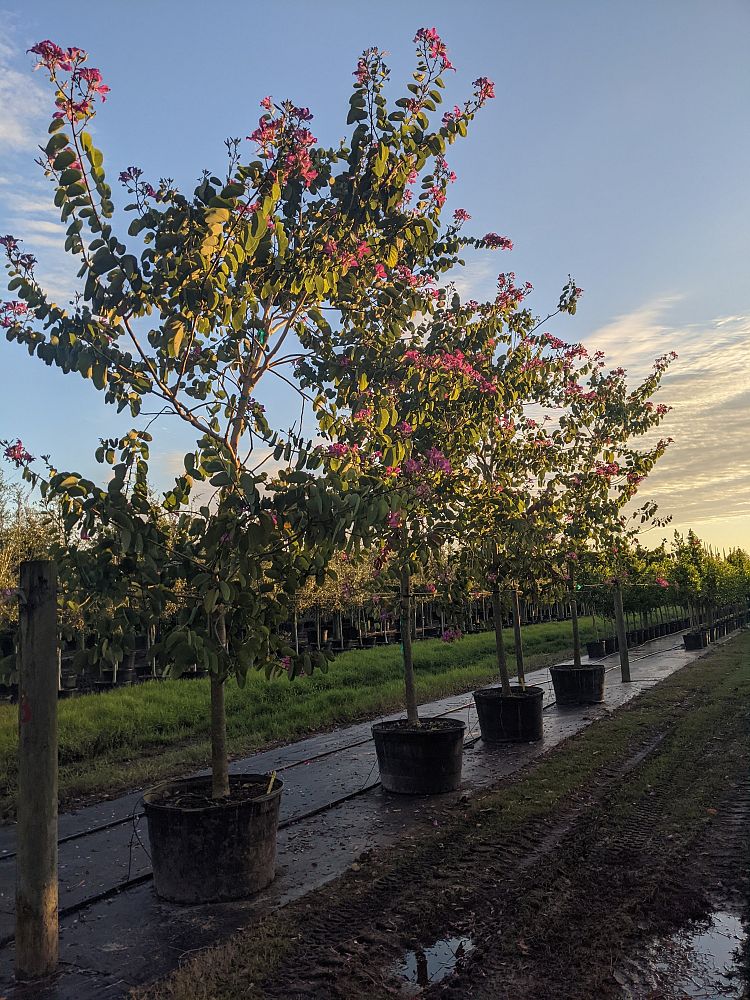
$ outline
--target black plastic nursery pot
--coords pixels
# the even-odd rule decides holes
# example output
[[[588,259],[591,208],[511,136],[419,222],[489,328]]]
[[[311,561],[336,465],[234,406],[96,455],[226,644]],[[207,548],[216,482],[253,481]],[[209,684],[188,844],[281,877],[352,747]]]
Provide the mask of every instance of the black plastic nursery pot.
[[[466,724],[460,720],[449,718],[423,718],[417,727],[404,719],[377,723],[372,726],[382,786],[387,791],[400,794],[427,795],[456,791],[461,783],[463,740]]]
[[[605,669],[604,664],[584,664],[579,667],[572,663],[553,666],[550,668],[557,704],[561,706],[599,703],[604,701],[604,691]]]
[[[538,741],[543,738],[543,704],[544,692],[542,687],[511,685],[511,695],[504,695],[501,687],[486,688],[475,691],[474,696],[482,738],[485,743],[529,742]]]
[[[684,646],[686,650],[697,650],[703,648],[702,637],[700,632],[696,631],[689,632],[686,632],[683,638]]]
[[[605,640],[601,639],[586,642],[587,653],[590,659],[598,659],[604,657],[606,654]]]
[[[606,654],[609,655],[613,654],[616,650],[616,641],[614,637],[608,637],[603,640]]]
[[[155,888],[159,898],[178,903],[205,903],[245,898],[265,888],[274,879],[279,808],[283,782],[276,777],[269,794],[270,775],[250,773],[230,776],[231,797],[226,800],[211,800],[211,779],[206,777],[183,779],[162,784],[144,794],[144,803],[151,849]]]

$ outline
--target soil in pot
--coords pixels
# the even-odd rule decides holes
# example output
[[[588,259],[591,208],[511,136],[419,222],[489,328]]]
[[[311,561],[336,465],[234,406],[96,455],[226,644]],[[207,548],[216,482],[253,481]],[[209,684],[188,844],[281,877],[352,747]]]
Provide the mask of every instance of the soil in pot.
[[[269,793],[270,775],[243,774],[230,776],[230,798],[223,800],[211,799],[211,779],[207,777],[191,778],[165,783],[146,792],[143,799],[147,818],[156,892],[161,898],[177,903],[203,903],[245,898],[265,888],[274,879],[279,806],[283,783],[276,777]]]
[[[543,704],[544,692],[541,687],[512,685],[510,696],[503,694],[502,688],[496,687],[483,689],[473,692],[483,741],[487,743],[525,742],[540,741],[543,737]]]
[[[380,772],[382,786],[387,791],[402,794],[427,795],[453,791],[460,788],[465,722],[450,718],[423,718],[417,726],[404,719],[377,723],[372,728]]]
[[[593,664],[578,666],[572,663],[554,666],[550,668],[557,704],[561,706],[599,703],[604,701],[604,690],[605,668],[603,664]]]

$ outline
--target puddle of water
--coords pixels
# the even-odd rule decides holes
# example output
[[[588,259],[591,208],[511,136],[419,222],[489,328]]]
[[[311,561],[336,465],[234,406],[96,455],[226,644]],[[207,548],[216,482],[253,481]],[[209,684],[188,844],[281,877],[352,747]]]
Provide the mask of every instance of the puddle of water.
[[[466,956],[474,949],[474,944],[470,937],[452,937],[439,940],[428,948],[408,952],[404,961],[395,971],[408,983],[406,996],[418,996],[425,987],[442,980],[452,973]]]
[[[630,968],[635,971],[635,984],[631,976],[615,977],[625,987],[627,996],[636,996],[627,987],[638,985],[658,989],[665,1000],[672,998],[699,1000],[743,1000],[747,984],[739,964],[738,953],[747,935],[741,920],[731,913],[716,910],[707,922],[684,929],[665,941],[660,941],[651,946],[645,961],[636,961]]]
[[[688,969],[677,978],[675,985],[690,997],[711,1000],[716,996],[738,998],[744,994],[744,986],[739,968],[736,961],[736,953],[746,936],[741,920],[728,912],[716,911],[711,917],[707,927],[695,930],[687,935],[681,935],[689,960]]]

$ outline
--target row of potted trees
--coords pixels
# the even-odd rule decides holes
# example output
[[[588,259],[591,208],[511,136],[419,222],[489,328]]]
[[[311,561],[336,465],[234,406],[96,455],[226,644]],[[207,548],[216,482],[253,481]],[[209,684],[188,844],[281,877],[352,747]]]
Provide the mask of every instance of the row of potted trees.
[[[3,237],[10,289],[18,298],[1,306],[7,336],[44,362],[93,382],[105,400],[143,425],[101,443],[95,455],[105,470],[107,486],[35,461],[20,441],[5,443],[6,455],[60,512],[63,538],[56,552],[65,594],[100,606],[96,655],[127,663],[136,636],[175,608],[171,623],[149,653],[178,672],[197,667],[210,674],[211,777],[168,782],[144,796],[158,894],[181,901],[235,897],[259,890],[272,878],[281,782],[276,775],[228,775],[224,691],[230,677],[242,684],[251,669],[294,676],[325,664],[326,651],[294,648],[282,632],[307,581],[323,585],[337,551],[355,564],[365,550],[373,553],[378,573],[398,585],[407,718],[373,727],[383,786],[397,792],[435,792],[460,782],[461,721],[420,717],[412,656],[414,582],[434,558],[446,558],[460,567],[445,586],[469,579],[492,593],[500,686],[479,697],[499,732],[521,735],[528,713],[538,720],[538,693],[524,683],[518,591],[521,584],[568,587],[575,643],[573,671],[581,671],[575,583],[591,550],[611,552],[629,533],[622,511],[669,443],[664,439],[638,449],[629,443],[659,425],[668,408],[651,402],[672,357],[658,358],[650,375],[633,388],[623,371],[541,329],[554,315],[575,313],[581,291],[569,280],[553,313],[541,320],[527,307],[531,286],[503,271],[490,302],[463,301],[446,277],[468,251],[506,252],[513,244],[497,233],[466,237],[467,212],[458,208],[446,223],[443,210],[453,175],[445,155],[494,95],[493,82],[479,76],[466,100],[440,116],[446,71],[453,68],[436,30],[416,33],[416,68],[403,96],[390,105],[383,90],[389,74],[381,50],[369,48],[356,64],[346,140],[332,149],[320,145],[309,130],[310,110],[266,96],[248,156],[238,141],[229,142],[226,171],[204,174],[190,196],[166,180],[152,186],[136,166],[120,173],[132,219],[126,237],[115,231],[111,189],[90,129],[96,102],[107,91],[84,51],[44,41],[32,48],[54,86],[56,107],[42,161],[68,232],[65,247],[80,262],[81,295],[69,309],[53,301],[36,276],[34,260],[13,236]],[[154,410],[180,420],[196,439],[171,490],[157,498],[148,480]],[[257,393],[277,380],[297,393],[301,418],[290,432],[274,426]],[[513,614],[519,683],[511,684],[501,625],[504,601]],[[311,408],[315,418],[314,440],[301,432]],[[638,519],[653,520],[655,509],[646,504]]]

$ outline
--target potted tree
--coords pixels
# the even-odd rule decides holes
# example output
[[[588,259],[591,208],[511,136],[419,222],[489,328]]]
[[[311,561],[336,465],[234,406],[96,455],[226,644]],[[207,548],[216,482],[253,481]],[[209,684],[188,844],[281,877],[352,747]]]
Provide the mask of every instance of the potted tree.
[[[665,404],[654,405],[650,398],[658,389],[664,373],[675,355],[666,355],[656,360],[648,377],[633,389],[629,388],[623,368],[605,371],[602,356],[598,357],[584,384],[572,377],[565,392],[570,401],[570,411],[561,418],[559,425],[565,441],[558,480],[566,514],[558,535],[558,553],[565,566],[573,634],[573,661],[550,668],[557,701],[560,705],[596,702],[604,699],[604,665],[582,663],[578,619],[576,583],[578,561],[590,545],[607,547],[626,532],[626,522],[621,513],[623,506],[635,496],[640,484],[669,444],[669,439],[661,439],[653,446],[639,450],[630,445],[631,438],[641,436],[660,423],[669,408]],[[633,517],[642,522],[655,518],[655,504],[645,504]]]
[[[523,581],[540,580],[548,559],[547,544],[557,518],[555,491],[544,481],[552,468],[553,440],[548,436],[547,423],[528,416],[528,409],[553,405],[567,376],[569,360],[561,341],[535,336],[540,323],[528,310],[519,308],[524,296],[515,295],[508,301],[501,290],[507,324],[508,339],[496,378],[506,389],[508,405],[503,415],[495,414],[475,449],[471,463],[473,473],[472,492],[461,530],[467,556],[476,575],[490,585],[500,686],[494,686],[473,692],[483,739],[487,743],[529,741],[542,739],[543,689],[525,683],[518,590]],[[514,628],[514,646],[519,684],[511,685],[503,634],[503,591],[509,595]],[[562,293],[557,312],[575,313],[579,291],[571,280]]]
[[[419,64],[410,92],[390,114],[381,90],[388,73],[379,50],[369,49],[358,62],[350,107],[351,141],[335,149],[320,148],[308,128],[309,109],[264,97],[261,118],[250,138],[256,155],[245,158],[240,140],[230,140],[224,177],[205,172],[191,197],[166,180],[154,188],[134,166],[119,176],[130,197],[132,250],[114,230],[112,193],[89,128],[97,101],[109,91],[83,51],[44,41],[33,47],[55,88],[55,110],[42,160],[67,229],[66,249],[81,262],[82,294],[71,310],[54,303],[35,276],[34,260],[14,237],[3,237],[11,290],[19,297],[1,307],[6,334],[45,362],[92,381],[108,402],[138,418],[146,403],[181,420],[196,440],[172,489],[157,502],[175,530],[165,530],[147,484],[152,422],[102,444],[96,456],[110,474],[106,489],[74,473],[33,471],[26,460],[24,474],[60,503],[68,530],[103,531],[110,541],[109,562],[141,557],[145,600],[131,611],[140,630],[150,626],[176,592],[181,602],[172,626],[151,651],[180,669],[197,663],[210,672],[212,777],[167,783],[145,795],[157,893],[181,901],[237,897],[259,890],[273,877],[280,780],[274,775],[228,775],[224,689],[230,676],[242,684],[249,670],[308,672],[326,659],[314,651],[296,652],[280,634],[296,595],[310,576],[322,581],[335,549],[357,544],[361,524],[372,523],[383,497],[362,496],[360,464],[342,456],[337,439],[324,451],[295,432],[274,430],[255,394],[271,377],[296,386],[295,362],[321,374],[334,336],[325,312],[342,314],[342,329],[353,332],[352,318],[376,305],[396,317],[412,314],[416,276],[426,264],[435,275],[453,264],[460,248],[455,229],[442,234],[436,225],[449,172],[442,156],[445,147],[463,134],[478,108],[493,95],[491,82],[479,78],[472,97],[431,132],[428,117],[439,99],[440,73],[451,64],[434,28],[417,33]],[[411,184],[434,163],[427,196],[414,213],[405,207]],[[366,350],[375,352],[391,341],[382,324],[369,324]],[[278,466],[269,475],[263,465],[270,456]]]

